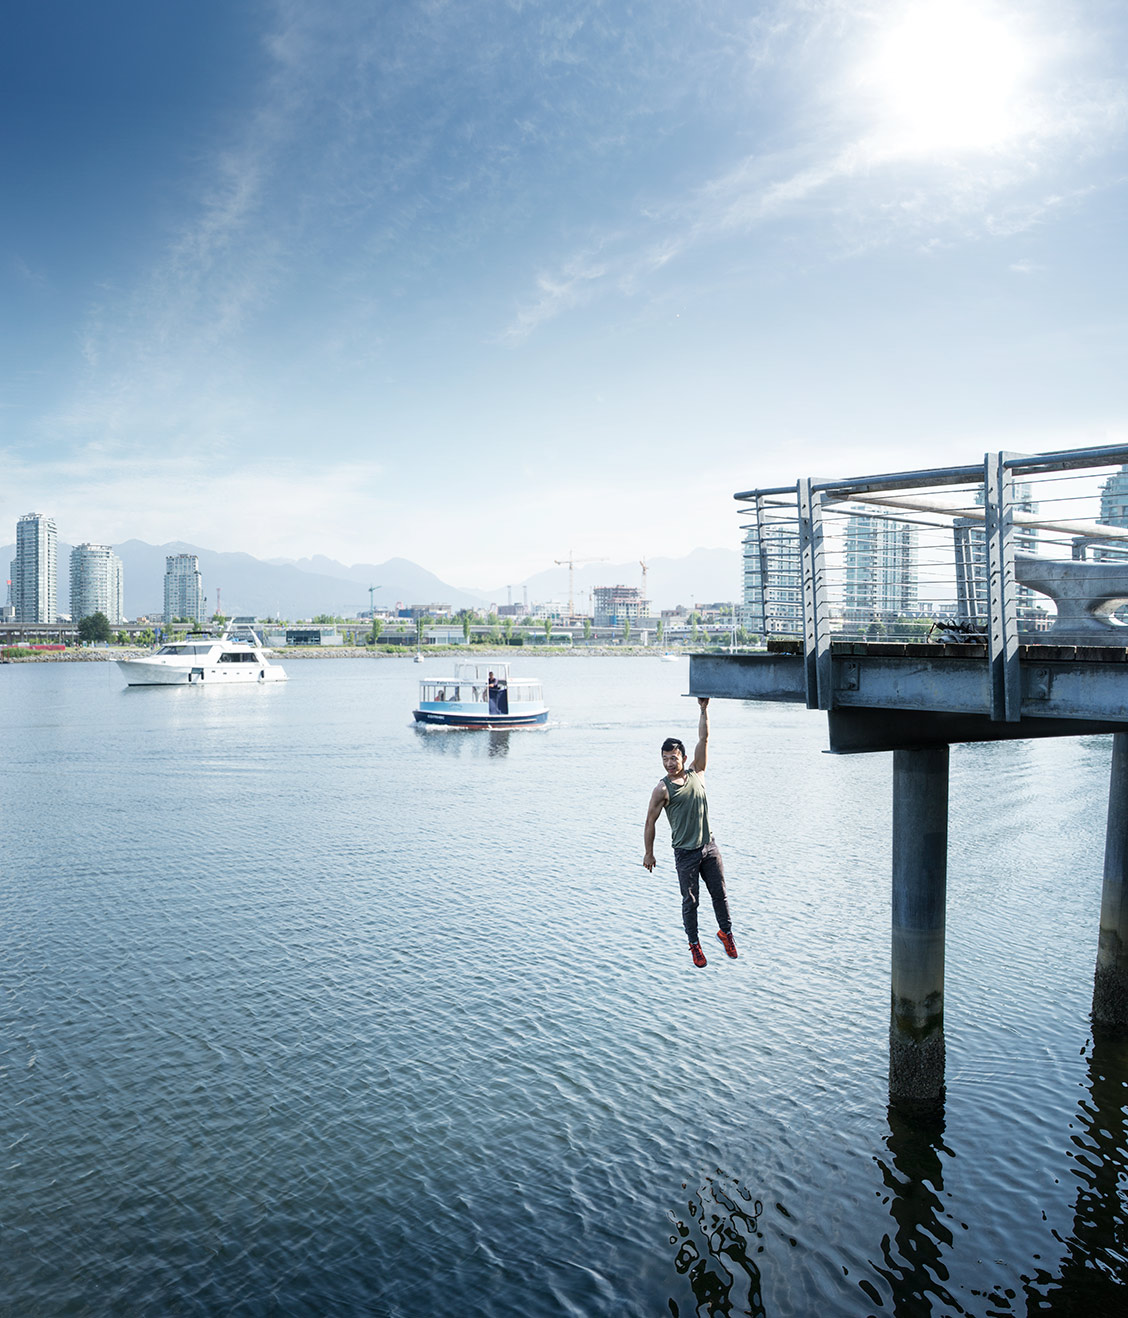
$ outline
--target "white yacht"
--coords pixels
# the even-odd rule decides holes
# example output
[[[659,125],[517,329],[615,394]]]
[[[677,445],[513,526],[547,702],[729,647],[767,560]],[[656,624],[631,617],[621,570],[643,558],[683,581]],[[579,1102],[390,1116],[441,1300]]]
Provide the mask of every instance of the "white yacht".
[[[141,657],[116,660],[129,686],[217,684],[285,681],[288,677],[281,667],[269,661],[257,638],[245,639],[226,634],[220,637],[191,634],[184,640],[166,644],[154,653]]]

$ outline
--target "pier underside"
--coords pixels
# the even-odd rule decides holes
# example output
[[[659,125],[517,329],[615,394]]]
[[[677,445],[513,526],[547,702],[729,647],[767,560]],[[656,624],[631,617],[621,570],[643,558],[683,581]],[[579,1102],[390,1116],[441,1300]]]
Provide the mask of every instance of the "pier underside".
[[[986,645],[835,642],[829,646],[816,680],[810,656],[800,642],[775,645],[767,654],[692,656],[690,667],[690,695],[720,698],[804,703],[827,711],[830,750],[841,754],[894,751],[890,1052],[890,1100],[900,1108],[919,1110],[942,1105],[944,1089],[944,973],[949,746],[956,743],[1110,733],[1114,734],[1093,1017],[1102,1026],[1128,1030],[1128,700],[1128,648],[1101,646],[1018,646],[1017,667],[1007,677],[1016,699],[1002,700]]]
[[[830,750],[843,754],[934,747],[959,743],[1118,732],[1128,729],[1128,710],[1124,702],[1124,684],[1128,674],[1128,648],[1032,645],[1018,647],[1021,698],[1014,722],[993,717],[991,672],[985,645],[935,645],[849,642],[830,646],[830,698],[828,713]],[[690,695],[803,703],[807,701],[807,669],[800,642],[764,654],[691,656]]]

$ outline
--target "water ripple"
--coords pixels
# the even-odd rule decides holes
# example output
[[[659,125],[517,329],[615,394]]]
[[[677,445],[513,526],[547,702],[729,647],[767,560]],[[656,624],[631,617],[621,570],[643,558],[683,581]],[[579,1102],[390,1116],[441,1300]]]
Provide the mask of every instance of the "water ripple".
[[[725,854],[740,959],[689,963],[668,852],[651,876],[640,866],[641,820],[664,734],[693,735],[679,674],[647,660],[538,660],[557,723],[528,735],[420,734],[406,722],[418,676],[407,661],[306,661],[270,699],[188,699],[120,690],[91,664],[8,668],[0,692],[7,739],[5,881],[0,887],[0,1142],[0,1313],[550,1315],[967,1313],[1116,1312],[1124,1300],[1127,1058],[1122,1043],[1091,1033],[1090,1019],[1109,743],[1100,738],[959,748],[953,752],[948,922],[947,1103],[942,1117],[908,1120],[888,1108],[889,757],[826,757],[824,723],[804,710],[727,702],[715,711],[709,801]]]

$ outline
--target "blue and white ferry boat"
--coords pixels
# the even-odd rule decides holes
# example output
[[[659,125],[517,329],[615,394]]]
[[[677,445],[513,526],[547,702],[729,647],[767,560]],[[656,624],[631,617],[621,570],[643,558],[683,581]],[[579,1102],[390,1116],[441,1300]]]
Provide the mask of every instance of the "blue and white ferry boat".
[[[476,729],[539,725],[547,721],[548,709],[544,702],[541,682],[536,679],[511,677],[508,662],[461,662],[455,665],[455,677],[428,677],[420,681],[419,707],[413,711],[414,719],[419,723]]]

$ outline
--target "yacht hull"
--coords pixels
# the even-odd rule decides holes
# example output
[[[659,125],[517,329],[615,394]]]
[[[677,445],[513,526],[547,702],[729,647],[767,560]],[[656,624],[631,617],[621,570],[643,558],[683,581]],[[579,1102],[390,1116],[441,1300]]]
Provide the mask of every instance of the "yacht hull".
[[[192,668],[135,660],[124,659],[116,661],[129,686],[214,685],[246,684],[286,680],[285,672],[274,666],[263,667],[255,664],[217,664]]]

